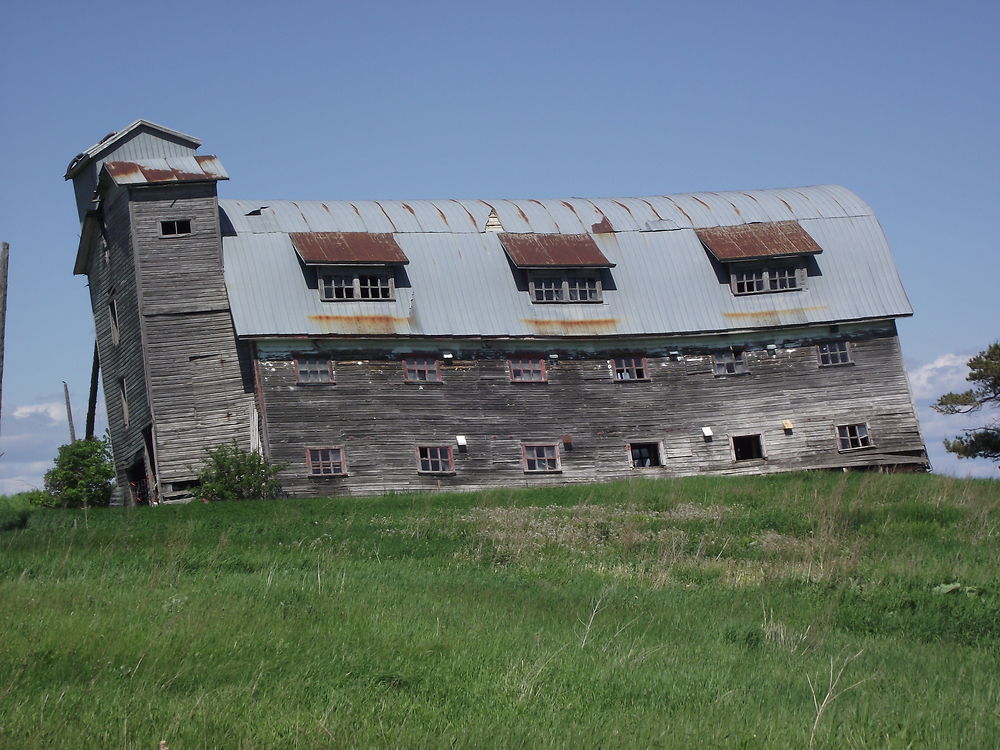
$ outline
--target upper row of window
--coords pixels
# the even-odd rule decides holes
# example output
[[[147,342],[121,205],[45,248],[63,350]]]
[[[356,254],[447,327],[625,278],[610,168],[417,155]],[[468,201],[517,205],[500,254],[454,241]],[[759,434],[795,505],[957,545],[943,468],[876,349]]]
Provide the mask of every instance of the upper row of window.
[[[298,355],[295,360],[298,383],[334,383],[333,363],[329,358],[313,355]],[[540,357],[517,357],[506,360],[510,382],[543,383],[548,382],[548,367],[545,359]],[[607,361],[612,380],[621,381],[643,381],[651,379],[647,358],[640,356],[611,358]],[[409,357],[402,360],[404,382],[442,382],[440,363],[437,359],[429,357]],[[716,376],[737,375],[749,373],[745,352],[739,349],[713,354],[713,371]],[[817,345],[816,349],[819,366],[832,366],[852,363],[850,345],[845,340]]]

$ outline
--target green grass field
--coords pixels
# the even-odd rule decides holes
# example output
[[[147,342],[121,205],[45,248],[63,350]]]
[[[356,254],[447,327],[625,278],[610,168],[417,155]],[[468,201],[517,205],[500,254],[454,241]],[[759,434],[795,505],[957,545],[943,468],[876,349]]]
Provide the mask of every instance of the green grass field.
[[[692,478],[540,490],[66,511],[0,505],[0,748],[154,748],[164,739],[171,749],[360,747],[993,748],[1000,738],[1000,483],[919,475],[795,474],[756,478]]]

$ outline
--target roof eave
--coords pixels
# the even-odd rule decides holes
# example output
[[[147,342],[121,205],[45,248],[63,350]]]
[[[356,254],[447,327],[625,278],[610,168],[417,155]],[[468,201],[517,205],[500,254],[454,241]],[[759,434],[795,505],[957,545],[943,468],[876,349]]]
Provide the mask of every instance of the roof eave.
[[[102,152],[108,150],[127,136],[142,127],[146,127],[150,129],[183,141],[195,149],[202,145],[202,141],[192,136],[143,119],[137,119],[121,130],[110,134],[100,141],[79,154],[70,162],[64,175],[64,180],[72,179]]]

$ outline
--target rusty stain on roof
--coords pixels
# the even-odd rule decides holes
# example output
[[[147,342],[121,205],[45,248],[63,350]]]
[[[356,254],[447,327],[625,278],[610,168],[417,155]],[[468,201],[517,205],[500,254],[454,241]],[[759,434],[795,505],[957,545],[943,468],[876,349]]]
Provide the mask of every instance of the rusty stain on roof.
[[[723,312],[722,314],[725,318],[733,320],[759,321],[763,319],[772,318],[777,318],[781,316],[802,316],[809,312],[824,310],[828,306],[822,305],[820,306],[800,307],[751,312]]]
[[[708,228],[700,228],[695,230],[699,239],[719,261],[725,262],[730,261],[808,255],[821,253],[822,249],[797,221],[778,221],[780,222],[756,223]]]
[[[327,333],[354,334],[389,334],[398,332],[399,327],[409,327],[411,323],[410,318],[387,315],[325,315],[308,315],[309,320],[317,324]]]
[[[189,182],[225,180],[229,178],[216,156],[201,155],[192,157],[171,157],[130,161],[110,161],[104,163],[104,168],[113,181],[118,184],[155,184],[173,182]]]
[[[517,268],[559,267],[606,268],[614,267],[597,245],[592,236],[585,234],[522,234],[500,233],[499,238],[509,257]]]
[[[344,232],[290,232],[289,236],[295,249],[302,261],[308,265],[367,264],[407,264],[409,261],[391,233]]]
[[[525,318],[521,322],[532,328],[536,333],[549,334],[584,335],[613,332],[618,326],[620,320],[616,318],[602,318],[575,320],[553,320]]]

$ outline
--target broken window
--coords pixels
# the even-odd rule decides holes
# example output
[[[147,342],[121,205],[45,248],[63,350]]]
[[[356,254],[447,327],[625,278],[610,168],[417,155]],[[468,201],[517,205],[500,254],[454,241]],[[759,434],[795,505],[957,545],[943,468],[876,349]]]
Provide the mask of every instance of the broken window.
[[[331,361],[326,357],[303,355],[298,355],[295,360],[297,382],[305,384],[324,383],[334,383]]]
[[[343,476],[347,474],[345,453],[342,447],[308,448],[306,452],[309,476]]]
[[[524,471],[531,473],[560,472],[561,468],[560,455],[558,444],[522,444],[522,450]]]
[[[803,287],[805,282],[805,265],[789,264],[754,266],[731,265],[730,281],[733,294],[742,295],[795,290]]]
[[[852,363],[851,359],[849,343],[845,341],[834,342],[817,345],[817,352],[820,366],[829,366]]]
[[[736,461],[740,461],[758,459],[763,459],[764,455],[762,437],[759,433],[750,435],[732,436],[732,444],[734,457]]]
[[[644,380],[648,379],[648,372],[645,357],[622,357],[609,360],[615,381]]]
[[[631,443],[629,446],[631,461],[633,468],[640,468],[657,467],[662,465],[660,447],[659,443]]]
[[[441,382],[441,377],[436,359],[424,357],[414,357],[403,359],[404,379],[407,382]]]
[[[529,288],[531,300],[536,303],[548,303],[552,302],[561,303],[596,302],[602,301],[602,286],[600,278],[596,274],[578,273],[571,273],[556,275],[549,273],[529,273]]]
[[[837,425],[839,448],[842,451],[853,450],[870,447],[872,445],[867,423],[859,423],[855,424]]]
[[[182,220],[166,220],[160,222],[160,230],[161,236],[168,237],[192,234],[192,225],[191,220],[187,219]]]
[[[417,449],[419,473],[454,473],[453,455],[451,446],[419,446]]]
[[[714,372],[716,376],[747,374],[748,370],[744,352],[737,350],[732,351],[717,353],[713,355]]]
[[[508,360],[508,363],[511,382],[547,382],[547,371],[544,359],[540,358],[516,358]]]
[[[394,299],[394,282],[393,275],[388,272],[357,271],[353,272],[344,271],[339,273],[318,273],[318,283],[321,300],[326,301],[361,300],[374,301],[390,301]]]

